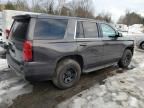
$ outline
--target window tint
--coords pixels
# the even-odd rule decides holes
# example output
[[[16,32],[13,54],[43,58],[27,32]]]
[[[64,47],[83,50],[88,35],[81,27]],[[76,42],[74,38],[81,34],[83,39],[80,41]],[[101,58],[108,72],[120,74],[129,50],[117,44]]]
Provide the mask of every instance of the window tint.
[[[36,24],[35,30],[34,34],[36,39],[60,39],[64,38],[65,33],[68,21],[69,20],[59,19],[39,19]]]
[[[15,20],[15,22],[14,22],[9,35],[10,38],[13,39],[22,41],[25,40],[27,33],[28,28],[29,20]]]
[[[82,22],[77,22],[77,28],[76,37],[79,38],[84,38],[84,34],[83,29]]]
[[[98,32],[97,28],[96,23],[90,22],[83,22],[83,26],[85,35],[85,38],[94,38],[98,37]]]
[[[114,29],[108,25],[106,24],[101,24],[102,34],[103,32],[103,37],[114,36],[116,35],[116,33]]]

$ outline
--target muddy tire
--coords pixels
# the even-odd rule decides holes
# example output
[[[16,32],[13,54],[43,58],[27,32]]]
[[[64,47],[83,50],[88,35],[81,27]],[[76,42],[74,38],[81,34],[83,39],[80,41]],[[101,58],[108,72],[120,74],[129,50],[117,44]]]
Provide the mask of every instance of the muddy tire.
[[[70,59],[66,59],[61,61],[60,61],[57,66],[54,78],[52,79],[54,80],[52,80],[55,86],[61,89],[65,89],[69,88],[73,86],[79,81],[81,73],[81,68],[79,64],[79,63],[74,60]]]
[[[122,68],[128,68],[129,65],[131,61],[133,55],[131,51],[132,50],[126,49],[124,52],[122,57],[118,63],[118,66]]]

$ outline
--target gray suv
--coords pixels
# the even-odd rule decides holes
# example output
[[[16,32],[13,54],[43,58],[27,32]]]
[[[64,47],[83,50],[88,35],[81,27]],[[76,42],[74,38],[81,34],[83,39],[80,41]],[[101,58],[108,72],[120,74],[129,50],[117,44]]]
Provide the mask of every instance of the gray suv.
[[[9,67],[16,72],[22,72],[28,80],[41,80],[39,81],[48,80],[52,80],[55,85],[59,88],[64,89],[68,88],[76,84],[80,78],[82,73],[88,73],[100,69],[110,66],[117,63],[121,68],[127,68],[130,63],[131,59],[133,55],[134,47],[134,41],[125,38],[113,28],[113,27],[106,23],[90,19],[71,17],[60,16],[38,15],[22,15],[14,17],[14,21],[9,35],[9,39],[6,58],[8,62]]]

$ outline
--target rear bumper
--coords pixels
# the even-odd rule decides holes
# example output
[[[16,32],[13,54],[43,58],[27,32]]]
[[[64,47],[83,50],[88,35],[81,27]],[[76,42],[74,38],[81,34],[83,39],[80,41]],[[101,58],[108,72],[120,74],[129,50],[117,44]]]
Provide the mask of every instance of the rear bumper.
[[[43,81],[44,80],[51,80],[53,78],[54,74],[54,65],[53,65],[49,63],[32,62],[20,63],[19,63],[12,58],[8,53],[6,56],[8,64],[12,70],[16,72],[17,74],[21,74],[25,76],[26,79],[31,80]]]

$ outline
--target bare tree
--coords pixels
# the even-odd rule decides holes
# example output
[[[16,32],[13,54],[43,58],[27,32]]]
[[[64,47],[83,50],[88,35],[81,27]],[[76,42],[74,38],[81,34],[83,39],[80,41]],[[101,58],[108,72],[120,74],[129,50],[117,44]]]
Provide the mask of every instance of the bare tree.
[[[63,6],[61,10],[61,15],[67,16],[71,16],[70,9],[64,6]]]
[[[17,10],[28,11],[29,9],[29,8],[28,4],[26,0],[16,0],[16,8]]]
[[[79,0],[77,10],[76,8],[76,12],[77,16],[89,18],[93,18],[93,11],[92,13],[93,8],[92,4],[92,0]]]
[[[57,10],[59,15],[61,15],[61,12],[64,5],[66,1],[67,0],[58,0]]]
[[[76,10],[78,7],[78,1],[72,0],[73,1],[69,2],[70,10],[71,10],[71,14],[72,16],[76,16]]]
[[[42,5],[44,6],[46,13],[50,14],[54,14],[54,2],[55,4],[54,0],[44,0],[43,4]]]
[[[96,19],[99,20],[105,21],[109,23],[113,22],[112,21],[111,14],[109,13],[100,13],[97,17],[96,15]]]
[[[125,24],[129,26],[129,25],[136,24],[144,24],[144,18],[140,15],[134,12],[126,11],[126,14],[125,15],[120,17],[118,21],[118,23]]]
[[[32,4],[31,11],[36,12],[41,12],[41,13],[45,12],[43,5],[42,7],[43,0],[32,0]]]
[[[80,7],[84,10],[85,14],[85,17],[89,17],[89,13],[93,12],[92,11],[92,0],[80,0]]]
[[[79,0],[75,1],[77,0],[72,0],[72,2],[71,0],[69,4],[70,6],[72,16],[77,16],[82,17],[93,18],[94,17],[93,14],[93,9],[94,11],[93,7],[92,3],[93,5],[93,1],[91,0]]]

